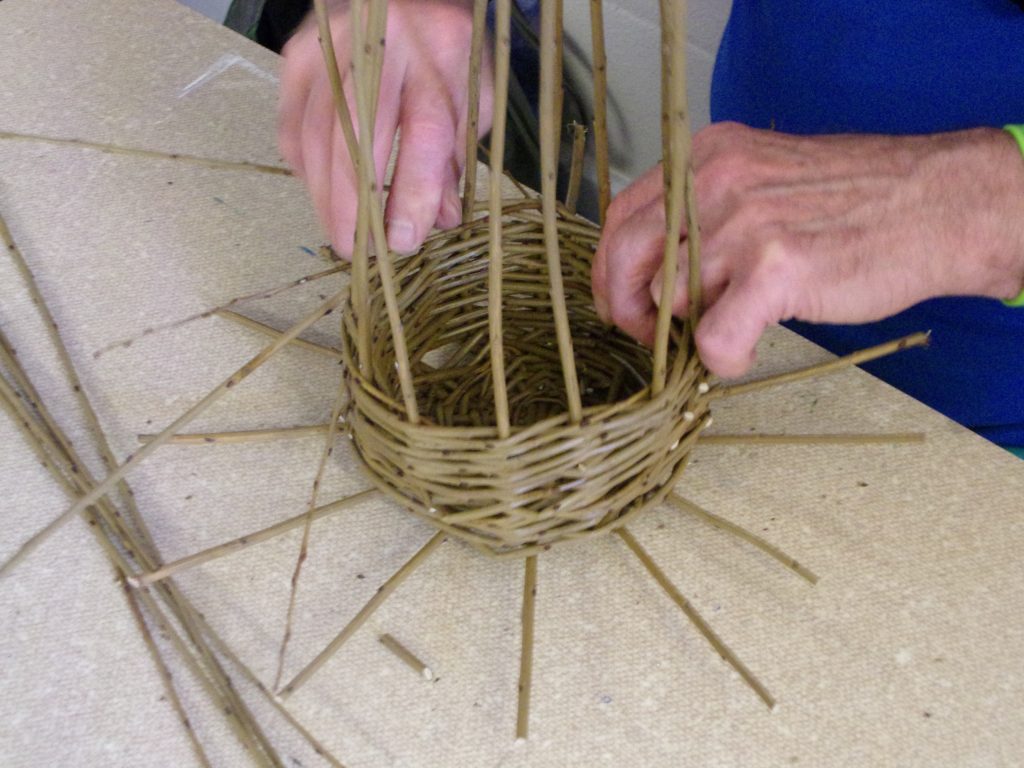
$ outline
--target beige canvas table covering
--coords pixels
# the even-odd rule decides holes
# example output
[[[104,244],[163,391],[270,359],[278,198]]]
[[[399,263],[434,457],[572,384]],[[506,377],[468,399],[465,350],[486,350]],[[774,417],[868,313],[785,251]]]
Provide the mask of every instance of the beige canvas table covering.
[[[711,650],[614,536],[556,550],[540,558],[535,673],[530,740],[513,745],[522,569],[448,541],[287,706],[348,766],[820,766],[911,765],[1010,766],[1024,763],[1024,464],[857,370],[719,404],[713,432],[926,432],[923,445],[842,447],[700,447],[680,489],[699,504],[772,540],[822,575],[814,588],[740,542],[668,508],[649,513],[632,528],[673,580],[780,701],[771,714]],[[95,359],[94,351],[145,328],[323,268],[313,252],[322,239],[301,186],[294,178],[198,167],[185,162],[113,155],[76,147],[0,138],[0,208],[35,272],[119,457],[138,449],[135,435],[159,430],[260,348],[264,339],[216,317],[153,336]],[[7,0],[0,5],[0,129],[226,159],[279,164],[274,135],[276,57],[168,0]],[[168,702],[108,564],[80,521],[73,521],[0,584],[0,760],[3,766],[182,766],[196,760]],[[163,447],[130,478],[165,559],[172,559],[298,513],[304,508],[320,443],[309,438],[269,444]],[[431,532],[384,501],[373,501],[315,524],[287,669],[294,673],[323,646]],[[263,681],[271,679],[300,532],[185,573],[178,582]],[[301,349],[289,349],[192,426],[223,430],[322,423],[329,411],[337,367]],[[0,415],[0,557],[65,508],[67,500],[36,461],[6,415]],[[0,258],[0,322],[60,419],[80,445],[87,444],[77,412],[21,281],[6,258]],[[245,765],[248,759],[185,671],[174,677],[214,765]],[[827,359],[826,353],[777,329],[761,345],[758,375]],[[337,277],[247,308],[282,328],[341,282]],[[322,763],[267,706],[253,703],[288,766]],[[329,468],[325,500],[368,486],[345,448]],[[385,631],[403,640],[436,671],[435,682],[420,680],[376,642]],[[332,326],[324,322],[309,337],[331,342]]]

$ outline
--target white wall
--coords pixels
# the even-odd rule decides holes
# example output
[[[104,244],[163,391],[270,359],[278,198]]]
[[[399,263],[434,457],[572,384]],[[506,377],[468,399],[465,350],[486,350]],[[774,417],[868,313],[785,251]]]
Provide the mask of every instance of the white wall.
[[[604,0],[604,10],[610,105],[609,129],[612,158],[613,187],[619,189],[660,159],[660,36],[658,0]],[[689,98],[694,131],[709,123],[709,91],[714,58],[731,6],[731,0],[689,0],[687,57]],[[590,52],[590,30],[589,3],[578,0],[565,2],[565,31],[579,51]]]
[[[223,22],[226,16],[231,0],[179,0],[184,4],[205,15],[218,22]]]

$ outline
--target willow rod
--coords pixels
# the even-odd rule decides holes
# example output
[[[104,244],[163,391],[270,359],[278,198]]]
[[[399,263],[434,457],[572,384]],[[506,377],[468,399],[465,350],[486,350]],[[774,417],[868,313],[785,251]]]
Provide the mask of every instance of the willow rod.
[[[334,106],[352,166],[358,175],[360,159],[354,125],[343,88],[343,83],[334,48],[328,9],[325,0],[314,0],[313,6],[318,26],[318,35],[331,89]],[[351,271],[350,293],[351,311],[360,324],[357,336],[357,365],[366,374],[370,369],[370,331],[366,321],[369,312],[368,283],[369,265],[367,249],[367,229],[365,219],[357,219]],[[357,208],[361,210],[366,206],[362,184],[357,184]]]
[[[0,566],[0,577],[7,574],[22,560],[64,524],[107,494],[133,469],[176,433],[204,412],[232,388],[245,379],[263,364],[279,352],[286,344],[335,308],[341,299],[340,292],[325,301],[288,331],[257,354],[160,433],[115,469],[103,480],[21,545],[15,553]]]
[[[930,332],[919,332],[819,364],[802,369],[746,383],[715,387],[708,394],[708,399],[715,399],[734,396],[814,377],[833,373],[897,352],[913,347],[926,346],[929,342]]]
[[[565,207],[572,214],[576,213],[582,181],[586,140],[586,130],[584,126],[574,122],[571,127],[573,136],[570,172],[566,193]]]
[[[290,289],[345,271],[347,266],[335,266],[319,272],[306,275],[275,287],[236,297],[219,306],[201,311],[182,318],[144,328],[142,332],[136,336],[109,343],[93,353],[93,358],[98,359],[112,350],[127,348],[138,340],[159,332],[176,329],[196,320],[205,319],[219,314],[230,319],[230,308],[247,301],[271,298]]]
[[[375,251],[376,263],[391,333],[399,382],[407,418],[412,425],[420,421],[412,378],[406,341],[394,283],[394,269],[385,231],[381,201],[377,184],[373,148],[374,143],[370,89],[374,78],[372,63],[372,49],[368,47],[361,21],[364,0],[353,0],[352,13],[355,22],[351,25],[353,58],[360,139],[358,143],[359,161],[356,167],[361,194],[357,217],[357,227],[369,225]],[[371,38],[383,35],[383,29],[368,30]],[[343,102],[345,97],[339,89],[334,92],[334,100]],[[357,323],[368,327],[368,316],[357,317]],[[368,292],[369,281],[363,285]]]
[[[495,18],[494,95],[493,121],[491,133],[489,184],[489,217],[488,226],[490,251],[488,263],[488,333],[496,425],[499,437],[503,439],[510,435],[510,422],[504,352],[502,285],[504,262],[502,211],[502,179],[504,172],[504,164],[510,60],[510,48],[511,0],[496,0]],[[467,158],[467,180],[472,175]]]
[[[667,499],[676,508],[713,526],[729,533],[759,549],[813,585],[817,583],[818,577],[815,573],[792,557],[752,532],[739,525],[706,510],[689,500],[673,492],[668,495]]]
[[[604,225],[611,198],[609,162],[609,146],[607,120],[607,60],[606,56],[603,11],[603,0],[590,0],[591,39],[592,43],[592,72],[594,87],[594,131],[597,180],[599,200],[599,224]]]
[[[677,17],[679,3],[672,0],[661,0],[662,58],[662,132],[664,176],[667,187],[665,198],[665,238],[662,263],[662,277],[655,332],[651,394],[656,397],[664,390],[667,373],[667,360],[681,233],[681,225],[685,204],[685,179],[689,162],[685,94],[685,34],[680,34],[679,25],[685,23],[685,16]]]
[[[219,170],[248,171],[287,176],[292,175],[292,171],[284,167],[241,161],[230,161],[183,154],[126,147],[77,139],[55,137],[33,134],[25,134],[6,131],[0,131],[0,139],[37,142],[63,146],[77,147],[111,154],[177,161]]]
[[[853,445],[894,444],[918,444],[926,441],[925,433],[900,433],[854,434],[842,434],[703,434],[700,439],[701,446],[709,445],[732,446],[793,445]]]
[[[557,34],[559,7],[557,0],[549,0],[541,4],[541,64],[540,103],[541,184],[544,238],[549,275],[551,299],[570,421],[578,424],[582,416],[582,407],[562,275],[558,232],[556,219],[559,117],[556,113],[556,105],[562,88],[559,63],[562,55]]]
[[[693,606],[679,591],[645,550],[626,528],[616,528],[616,532],[649,573],[712,646],[722,659],[731,666],[771,710],[775,708],[775,700],[763,685],[726,644],[718,636]]]
[[[300,546],[290,583],[288,603],[286,611],[285,625],[278,653],[278,663],[273,687],[278,689],[283,671],[288,646],[292,633],[292,628],[299,583],[303,565],[308,556],[309,538],[317,506],[320,488],[328,460],[333,453],[339,420],[347,398],[347,392],[343,377],[339,376],[336,394],[327,430],[325,434],[316,472],[311,487],[306,513],[303,519],[303,529]]]
[[[185,433],[177,434],[167,440],[167,444],[178,445],[195,445],[228,444],[275,441],[281,439],[291,439],[323,434],[330,428],[328,424],[256,430],[246,430],[204,433]],[[153,434],[138,434],[137,439],[142,443],[150,442],[157,436]]]
[[[525,559],[521,621],[522,630],[519,679],[518,686],[518,700],[516,734],[517,739],[528,739],[530,702],[533,672],[533,655],[535,631],[535,616],[537,572],[537,555],[531,555]]]
[[[397,571],[386,581],[356,615],[326,647],[281,690],[279,694],[282,698],[287,698],[304,685],[342,646],[388,598],[399,586],[409,576],[430,556],[445,539],[444,532],[437,532]]]
[[[278,337],[281,332],[277,329],[246,316],[226,309],[216,309],[213,314],[270,337]],[[341,355],[341,350],[311,342],[301,338],[294,338],[291,343],[295,347],[302,348],[329,358],[337,362]]]
[[[484,40],[486,36],[486,16],[488,0],[474,0],[468,88],[467,95],[468,102],[467,109],[465,163],[462,215],[463,223],[467,223],[472,219],[476,201],[476,161],[479,126],[481,64]],[[498,93],[502,94],[503,105],[507,103],[507,83],[503,92],[496,84],[493,111],[495,124],[501,112],[503,123],[505,119],[504,109],[499,110],[496,102]],[[502,28],[496,16],[496,30]]]
[[[129,582],[135,587],[145,587],[163,580],[171,576],[262,542],[268,541],[304,524],[309,513],[304,512],[259,530],[205,549],[166,564],[150,572],[131,577]],[[379,492],[375,489],[368,489],[347,497],[318,507],[313,512],[312,518],[313,522],[366,500]]]

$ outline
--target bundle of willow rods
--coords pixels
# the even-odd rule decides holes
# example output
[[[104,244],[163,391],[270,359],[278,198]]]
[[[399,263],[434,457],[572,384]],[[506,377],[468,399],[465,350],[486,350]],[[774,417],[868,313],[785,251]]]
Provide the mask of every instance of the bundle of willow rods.
[[[643,509],[661,501],[681,475],[708,415],[707,376],[691,339],[700,304],[698,280],[691,296],[692,315],[686,324],[672,321],[669,300],[662,300],[653,352],[599,321],[590,298],[590,269],[600,230],[556,198],[562,55],[560,0],[542,3],[540,109],[542,195],[536,200],[505,200],[501,193],[509,58],[510,1],[496,2],[494,116],[490,147],[490,186],[485,204],[474,204],[473,172],[467,174],[462,227],[432,236],[418,253],[402,258],[388,251],[384,237],[383,206],[374,182],[372,139],[373,132],[387,2],[354,0],[350,46],[355,83],[355,115],[342,94],[325,5],[317,2],[325,59],[335,92],[336,106],[359,181],[358,215],[351,289],[344,308],[341,334],[349,400],[345,419],[362,464],[379,489],[438,528],[495,555],[527,556],[556,543],[612,530]],[[690,220],[690,273],[700,273],[688,174],[690,142],[685,110],[684,5],[677,0],[665,4],[663,72],[666,200],[665,293],[669,297],[675,282],[683,210]],[[470,71],[469,148],[475,145],[485,2],[476,2]],[[603,55],[595,56],[595,96],[599,144],[606,142]],[[602,219],[607,201],[607,150],[597,150]],[[604,50],[598,33],[594,50]]]

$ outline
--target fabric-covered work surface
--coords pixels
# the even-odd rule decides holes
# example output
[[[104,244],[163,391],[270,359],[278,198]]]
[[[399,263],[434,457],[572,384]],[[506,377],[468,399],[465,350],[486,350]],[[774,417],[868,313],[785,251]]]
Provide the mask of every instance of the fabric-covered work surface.
[[[614,536],[559,548],[540,556],[530,739],[514,745],[522,568],[447,541],[286,706],[350,768],[394,766],[1018,765],[1024,752],[1024,557],[1024,464],[861,372],[855,371],[716,403],[713,433],[926,432],[923,445],[700,447],[679,488],[686,497],[778,544],[822,577],[814,588],[755,549],[669,507],[652,511],[630,527],[671,579],[780,702],[771,713],[724,663]],[[149,336],[100,356],[93,353],[145,329],[325,268],[315,251],[322,239],[299,181],[286,176],[204,167],[182,160],[109,154],[82,147],[0,137],[0,210],[35,273],[119,459],[139,449],[136,435],[159,431],[264,345],[263,337],[215,316]],[[169,0],[7,0],[0,5],[0,131],[44,135],[236,161],[279,164],[274,135],[276,57]],[[0,582],[0,765],[179,766],[197,762],[107,562],[83,523],[75,519]],[[307,437],[272,443],[163,447],[128,478],[163,556],[172,560],[304,511],[322,441]],[[285,676],[311,659],[433,531],[379,498],[314,523]],[[266,685],[272,681],[301,531],[293,532],[182,574],[176,582]],[[339,370],[328,358],[289,348],[189,427],[189,431],[251,429],[324,423]],[[0,410],[0,559],[65,509],[68,501]],[[5,254],[0,260],[0,325],[73,441],[88,445],[80,416],[20,277]],[[191,722],[214,766],[247,765],[248,757],[170,650],[166,655]],[[344,280],[335,276],[244,308],[277,328],[287,327]],[[782,330],[773,330],[761,345],[758,377],[827,359],[827,354]],[[239,683],[287,766],[324,764],[281,718]],[[330,463],[321,498],[328,501],[369,486],[343,445]],[[435,671],[432,683],[413,674],[376,640],[384,632],[399,638]],[[305,336],[330,345],[336,336],[330,317]]]

